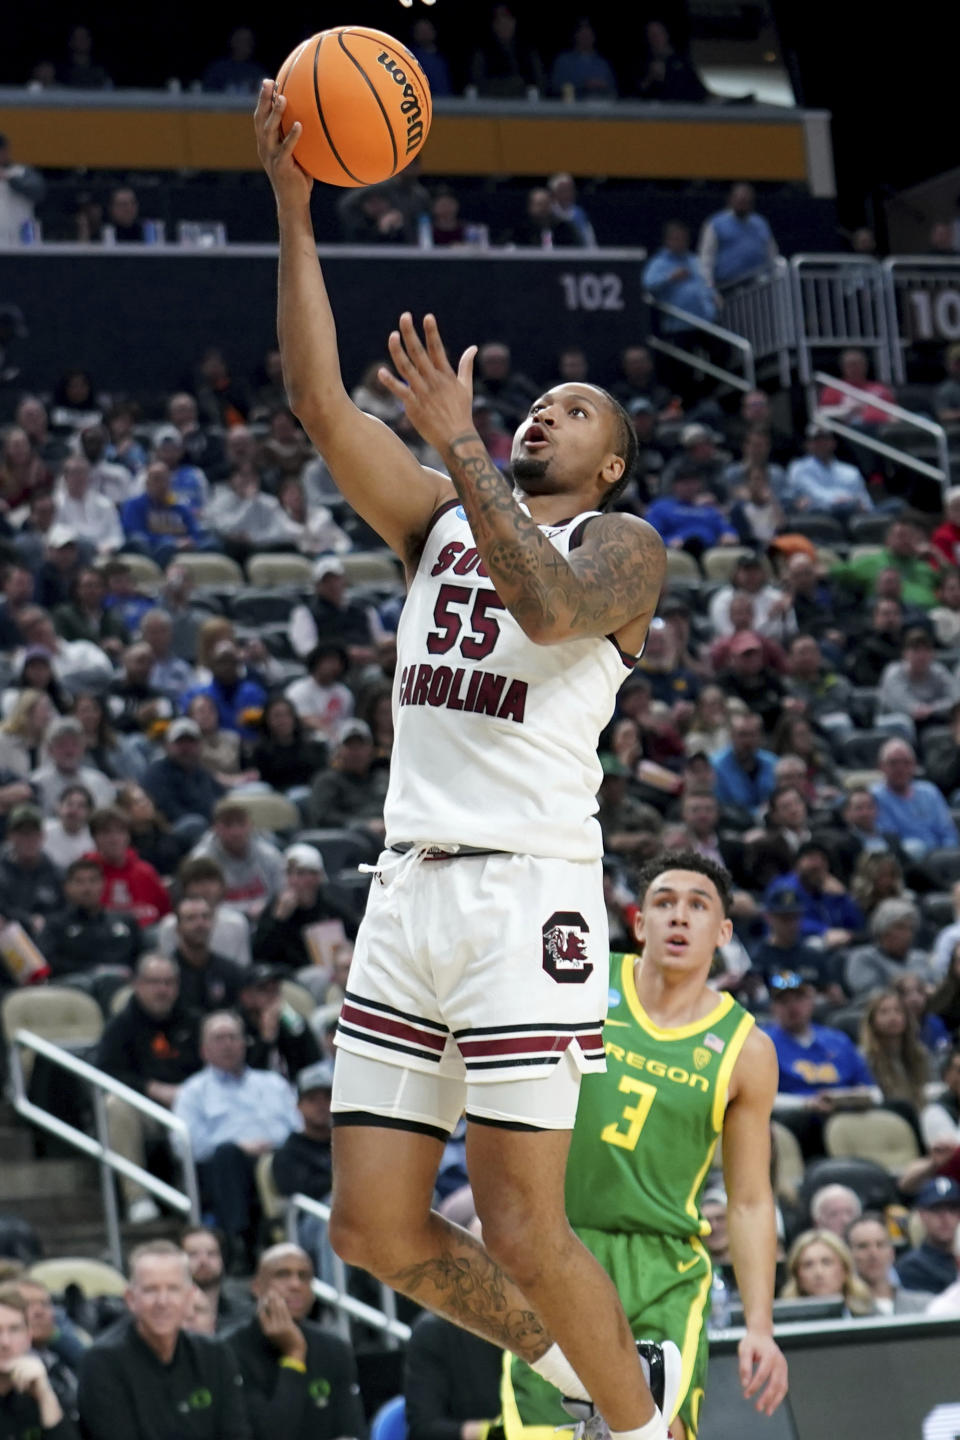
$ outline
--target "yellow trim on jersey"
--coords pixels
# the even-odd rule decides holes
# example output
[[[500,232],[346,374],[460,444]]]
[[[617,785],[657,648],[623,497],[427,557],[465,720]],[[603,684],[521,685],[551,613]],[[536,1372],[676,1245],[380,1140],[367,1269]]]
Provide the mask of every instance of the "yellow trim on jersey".
[[[664,1029],[656,1025],[646,1013],[639,999],[636,988],[634,969],[635,964],[641,957],[634,955],[625,955],[622,962],[621,985],[630,1010],[637,1024],[648,1034],[657,1040],[666,1041],[687,1039],[699,1034],[721,1020],[734,1005],[733,997],[728,993],[720,996],[718,1005],[703,1018],[687,1025],[674,1028]]]
[[[749,1033],[755,1023],[755,1017],[751,1014],[745,1013],[732,1037],[727,1043],[715,1083],[712,1117],[714,1128],[719,1136],[722,1130],[724,1113],[726,1109],[729,1085],[733,1069]]]
[[[710,1233],[709,1222],[701,1219],[696,1203],[696,1199],[706,1175],[712,1164],[719,1138],[719,1134],[710,1145],[703,1163],[693,1182],[691,1189],[685,1201],[685,1210],[695,1225],[707,1227],[701,1230],[701,1234],[706,1235]]]
[[[674,1415],[667,1417],[668,1423],[673,1420],[687,1394],[691,1384],[698,1353],[699,1343],[704,1321],[704,1311],[711,1288],[713,1273],[710,1257],[700,1239],[691,1236],[690,1245],[705,1264],[706,1272],[689,1311],[681,1348],[682,1371],[677,1403]]]
[[[501,1405],[501,1418],[506,1440],[548,1440],[557,1440],[557,1430],[551,1425],[525,1425],[520,1416],[512,1383],[511,1368],[513,1357],[512,1352],[504,1351],[502,1359],[502,1367],[500,1393]]]

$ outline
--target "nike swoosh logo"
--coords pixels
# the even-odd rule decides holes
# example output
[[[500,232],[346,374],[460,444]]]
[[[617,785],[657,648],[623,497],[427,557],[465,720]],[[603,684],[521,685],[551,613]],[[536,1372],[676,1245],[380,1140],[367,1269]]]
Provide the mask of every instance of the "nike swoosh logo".
[[[612,1027],[631,1028],[630,1022],[627,1022],[613,1018],[608,1018],[605,1022],[605,1026]]]
[[[685,1273],[699,1263],[700,1257],[695,1254],[690,1260],[683,1262],[677,1262],[677,1273]]]

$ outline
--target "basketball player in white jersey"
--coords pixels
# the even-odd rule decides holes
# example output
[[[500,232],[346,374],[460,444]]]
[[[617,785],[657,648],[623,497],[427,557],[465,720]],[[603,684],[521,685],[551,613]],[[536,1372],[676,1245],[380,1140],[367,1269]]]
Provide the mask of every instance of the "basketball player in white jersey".
[[[410,593],[400,623],[394,700],[396,735],[385,815],[386,839],[354,957],[339,1028],[334,1098],[334,1193],[331,1238],[339,1254],[422,1304],[520,1356],[569,1397],[592,1400],[617,1440],[666,1440],[680,1356],[670,1341],[651,1355],[655,1400],[611,1282],[573,1235],[563,1211],[565,1165],[581,1074],[604,1067],[601,1028],[607,1005],[608,949],[595,795],[601,778],[596,745],[654,614],[665,570],[664,544],[644,521],[605,510],[626,479],[636,446],[629,420],[607,392],[586,384],[560,384],[536,402],[515,436],[512,465],[517,492],[495,467],[472,425],[472,347],[453,373],[432,316],[424,321],[425,344],[407,314],[388,343],[396,373],[380,372],[421,435],[443,455],[450,477],[420,466],[395,433],[352,405],[341,380],[334,323],[320,269],[309,210],[311,182],[292,159],[299,127],[281,141],[278,121],[284,102],[265,81],[254,116],[260,156],[277,196],[280,235],[278,327],[288,398],[348,500],[405,562]],[[484,1244],[430,1212],[443,1143],[465,1109],[468,1121],[467,1161]]]

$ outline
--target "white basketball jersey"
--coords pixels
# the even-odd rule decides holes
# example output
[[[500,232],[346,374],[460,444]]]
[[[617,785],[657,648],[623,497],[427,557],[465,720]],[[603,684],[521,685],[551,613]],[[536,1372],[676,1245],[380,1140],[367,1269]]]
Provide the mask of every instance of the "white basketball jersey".
[[[610,638],[583,638],[545,646],[531,641],[500,601],[479,556],[462,506],[454,499],[436,511],[400,621],[394,703],[395,739],[385,814],[388,844],[457,844],[574,860],[594,860],[603,854],[596,798],[602,774],[597,757],[598,736],[613,714],[617,691],[634,664]],[[578,545],[592,511],[541,530],[562,555]]]

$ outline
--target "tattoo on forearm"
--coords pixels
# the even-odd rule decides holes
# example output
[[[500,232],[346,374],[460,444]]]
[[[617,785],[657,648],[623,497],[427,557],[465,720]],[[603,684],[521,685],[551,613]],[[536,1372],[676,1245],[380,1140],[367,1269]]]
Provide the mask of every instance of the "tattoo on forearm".
[[[448,1318],[455,1323],[532,1363],[547,1351],[551,1338],[534,1312],[514,1302],[522,1298],[504,1273],[482,1247],[465,1234],[454,1233],[442,1238],[440,1253],[421,1263],[409,1266],[384,1278],[391,1287]]]
[[[665,563],[662,541],[653,532],[631,524],[622,517],[601,517],[592,525],[588,543],[578,552],[575,564],[560,554],[515,500],[508,480],[497,470],[476,432],[460,435],[450,443],[447,462],[455,488],[465,508],[476,543],[500,598],[523,628],[538,631],[557,625],[572,635],[593,635],[622,625],[655,607],[663,578]]]

